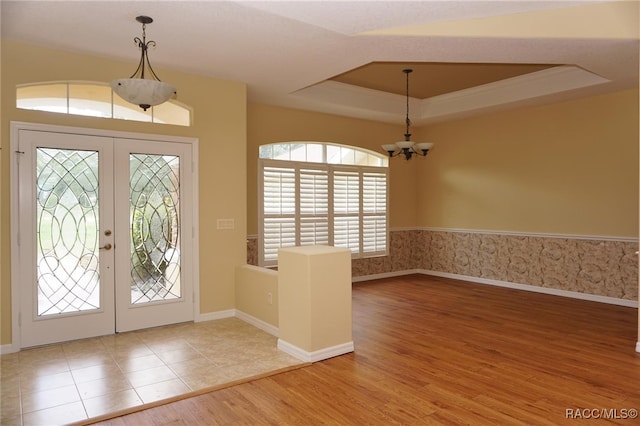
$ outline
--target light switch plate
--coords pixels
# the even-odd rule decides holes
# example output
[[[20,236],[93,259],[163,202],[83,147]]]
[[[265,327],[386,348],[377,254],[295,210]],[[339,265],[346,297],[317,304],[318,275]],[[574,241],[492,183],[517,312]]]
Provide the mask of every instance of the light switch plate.
[[[235,229],[235,220],[233,219],[217,219],[217,229],[223,229],[230,230]]]

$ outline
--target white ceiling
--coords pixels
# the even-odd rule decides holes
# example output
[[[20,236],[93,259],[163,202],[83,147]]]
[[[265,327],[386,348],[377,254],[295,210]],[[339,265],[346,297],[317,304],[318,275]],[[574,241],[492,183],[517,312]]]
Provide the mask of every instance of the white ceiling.
[[[19,1],[1,0],[2,37],[73,51],[131,61],[133,71],[139,57],[132,40],[142,33],[135,16],[150,15],[155,21],[147,27],[147,38],[158,42],[150,55],[152,64],[162,78],[162,67],[247,83],[250,101],[385,121],[403,123],[405,99],[400,95],[329,81],[333,77],[372,62],[414,63],[419,62],[554,64],[563,66],[524,76],[427,99],[412,99],[413,123],[423,123],[518,105],[530,105],[614,91],[638,86],[638,2],[634,0],[620,1],[521,1],[515,0],[423,1],[127,1]],[[398,80],[403,83],[405,76],[400,73]],[[421,78],[413,72],[411,79]]]

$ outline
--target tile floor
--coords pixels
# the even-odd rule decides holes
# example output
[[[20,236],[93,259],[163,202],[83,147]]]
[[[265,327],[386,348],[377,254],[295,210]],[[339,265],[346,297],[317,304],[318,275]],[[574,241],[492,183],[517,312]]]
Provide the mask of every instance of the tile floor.
[[[277,349],[277,338],[235,318],[207,322],[181,324],[52,345],[0,356],[0,377],[0,425],[58,425],[76,422],[240,379],[299,364],[301,361]]]

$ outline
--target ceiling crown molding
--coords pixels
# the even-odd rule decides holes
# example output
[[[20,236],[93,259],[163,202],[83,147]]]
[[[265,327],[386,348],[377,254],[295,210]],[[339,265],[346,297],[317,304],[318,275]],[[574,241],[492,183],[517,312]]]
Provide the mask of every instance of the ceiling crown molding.
[[[560,66],[467,89],[445,94],[422,100],[420,104],[416,121],[426,122],[444,119],[451,116],[472,112],[477,112],[515,103],[586,87],[607,83],[609,80],[580,68],[576,66]]]
[[[465,114],[493,110],[501,106],[535,99],[576,89],[607,83],[609,80],[575,66],[558,66],[552,68],[479,86],[421,100],[410,98],[410,107],[414,124],[423,124],[434,121],[440,121]],[[316,110],[331,113],[337,113],[359,118],[374,119],[391,123],[402,122],[406,99],[404,96],[328,80],[312,86],[296,91],[292,95],[313,102]]]

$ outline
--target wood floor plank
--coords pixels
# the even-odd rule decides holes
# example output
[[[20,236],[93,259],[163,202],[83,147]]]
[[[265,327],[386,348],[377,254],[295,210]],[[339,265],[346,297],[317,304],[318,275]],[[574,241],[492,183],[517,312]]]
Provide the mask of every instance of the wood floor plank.
[[[324,425],[461,425],[546,425],[569,424],[567,409],[640,409],[640,355],[634,351],[637,334],[637,309],[420,275],[412,275],[353,284],[353,335],[356,352],[316,363],[306,367],[103,422],[103,425]],[[611,419],[611,424],[633,424],[619,419]]]

